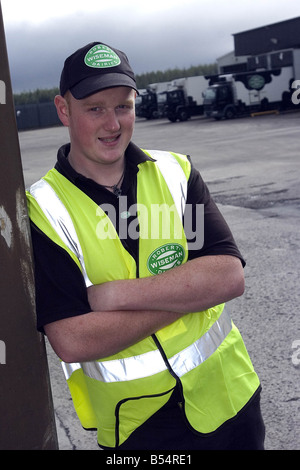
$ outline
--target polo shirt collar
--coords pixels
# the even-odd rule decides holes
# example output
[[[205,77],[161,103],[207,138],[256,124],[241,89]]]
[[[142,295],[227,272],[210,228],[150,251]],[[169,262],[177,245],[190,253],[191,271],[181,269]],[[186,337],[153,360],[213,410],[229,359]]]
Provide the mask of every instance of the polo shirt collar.
[[[69,162],[68,157],[70,150],[71,145],[68,143],[59,148],[57,156],[57,161],[55,167],[55,169],[66,176],[69,180],[75,184],[78,179],[86,179],[86,177],[75,171]],[[126,164],[128,164],[138,172],[138,165],[147,161],[153,161],[153,159],[146,154],[136,145],[132,142],[130,142],[125,152]]]

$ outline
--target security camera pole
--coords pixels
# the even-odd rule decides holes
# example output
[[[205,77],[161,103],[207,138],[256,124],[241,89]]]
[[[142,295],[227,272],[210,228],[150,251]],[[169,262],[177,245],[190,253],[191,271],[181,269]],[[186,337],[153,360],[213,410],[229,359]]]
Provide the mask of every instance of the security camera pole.
[[[3,22],[1,4],[0,5],[0,424],[0,450],[31,450],[35,449],[54,450],[58,448],[48,368],[44,340],[36,330],[35,321],[34,286],[30,236],[18,137]]]

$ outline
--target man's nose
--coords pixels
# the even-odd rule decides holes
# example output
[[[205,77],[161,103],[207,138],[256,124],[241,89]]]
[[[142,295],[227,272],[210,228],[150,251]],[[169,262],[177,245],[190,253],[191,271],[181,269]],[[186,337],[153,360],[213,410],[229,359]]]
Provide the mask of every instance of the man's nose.
[[[105,129],[114,132],[119,130],[120,129],[120,125],[118,117],[116,112],[114,111],[116,110],[108,110],[105,117]]]

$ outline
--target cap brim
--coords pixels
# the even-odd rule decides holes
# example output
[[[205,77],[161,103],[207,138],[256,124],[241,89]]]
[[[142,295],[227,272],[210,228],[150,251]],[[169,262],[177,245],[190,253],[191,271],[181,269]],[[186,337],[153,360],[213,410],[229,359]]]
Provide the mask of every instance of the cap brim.
[[[116,73],[106,73],[106,74],[89,77],[83,80],[70,89],[71,92],[74,98],[78,99],[82,99],[88,96],[104,89],[122,86],[128,87],[132,88],[138,92],[135,81],[128,76],[124,74]]]

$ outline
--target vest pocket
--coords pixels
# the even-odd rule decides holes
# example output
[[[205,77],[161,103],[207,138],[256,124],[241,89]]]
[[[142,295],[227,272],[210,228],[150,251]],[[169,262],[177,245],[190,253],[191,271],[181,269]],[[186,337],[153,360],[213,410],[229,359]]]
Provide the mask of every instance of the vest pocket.
[[[116,422],[115,423],[115,440],[116,442],[115,446],[118,447],[140,426],[163,406],[167,403],[176,385],[175,383],[174,387],[160,394],[148,395],[127,398],[120,401],[117,405],[115,411]]]

